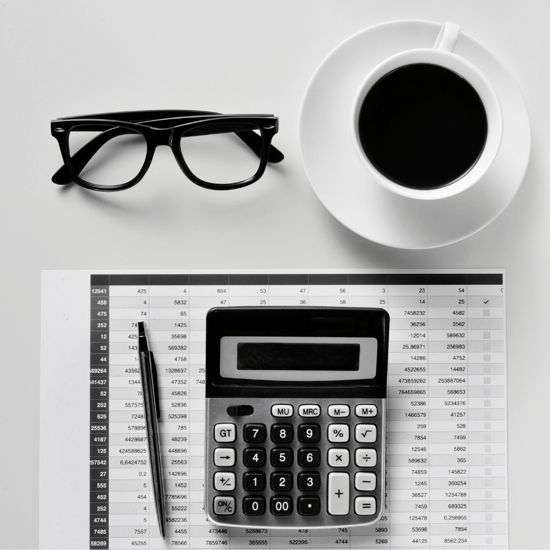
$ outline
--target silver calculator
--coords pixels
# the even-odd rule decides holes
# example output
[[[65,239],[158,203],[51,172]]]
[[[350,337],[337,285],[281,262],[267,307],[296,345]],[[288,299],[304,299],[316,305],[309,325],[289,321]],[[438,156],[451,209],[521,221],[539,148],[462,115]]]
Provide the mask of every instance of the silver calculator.
[[[205,508],[209,520],[218,525],[259,528],[325,528],[372,524],[380,518],[385,506],[386,408],[389,315],[385,310],[364,308],[265,307],[214,308],[207,314],[206,351]]]

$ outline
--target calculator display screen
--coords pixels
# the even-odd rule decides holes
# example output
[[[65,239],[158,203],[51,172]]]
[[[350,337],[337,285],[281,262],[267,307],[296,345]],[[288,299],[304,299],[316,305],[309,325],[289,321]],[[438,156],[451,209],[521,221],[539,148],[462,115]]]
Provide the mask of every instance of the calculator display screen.
[[[376,373],[378,342],[376,338],[368,337],[349,337],[277,336],[223,336],[220,342],[220,374],[222,378],[250,380],[291,381],[319,381],[366,380],[375,378]]]
[[[316,371],[359,371],[360,344],[355,343],[315,343],[267,342],[237,343],[237,370],[293,370]]]

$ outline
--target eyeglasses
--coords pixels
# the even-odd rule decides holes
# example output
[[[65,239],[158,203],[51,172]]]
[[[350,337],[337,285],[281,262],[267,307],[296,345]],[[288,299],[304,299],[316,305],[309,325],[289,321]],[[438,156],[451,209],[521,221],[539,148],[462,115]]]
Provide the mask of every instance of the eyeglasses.
[[[52,181],[57,184],[75,183],[88,189],[103,191],[115,191],[130,188],[141,180],[150,166],[157,145],[166,145],[170,147],[181,169],[192,182],[202,187],[215,190],[240,188],[256,182],[264,173],[267,163],[277,163],[284,159],[283,154],[271,144],[272,138],[278,131],[278,118],[271,115],[225,115],[206,111],[160,110],[111,113],[57,119],[51,122],[51,134],[58,140],[64,164],[52,177]]]

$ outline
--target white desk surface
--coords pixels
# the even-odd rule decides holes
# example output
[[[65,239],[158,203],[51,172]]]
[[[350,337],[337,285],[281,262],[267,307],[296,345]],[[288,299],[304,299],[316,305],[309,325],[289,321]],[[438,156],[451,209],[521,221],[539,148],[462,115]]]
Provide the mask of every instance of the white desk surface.
[[[550,372],[546,343],[548,330],[550,251],[550,119],[549,98],[550,0],[472,0],[208,0],[147,2],[139,0],[4,0],[0,5],[2,212],[1,328],[2,360],[0,518],[0,548],[33,548],[38,546],[39,392],[40,374],[40,277],[42,269],[371,268],[506,268],[507,293],[510,545],[514,548],[548,548],[548,496],[550,492],[550,438],[546,437]],[[298,114],[307,83],[323,59],[346,38],[374,24],[405,19],[457,22],[505,63],[524,93],[532,124],[532,152],[527,174],[517,196],[500,217],[476,235],[454,245],[426,251],[397,250],[374,244],[352,233],[331,216],[313,193],[301,165],[298,138]],[[149,173],[134,190],[112,195],[87,192],[77,187],[59,188],[49,180],[61,161],[57,145],[50,135],[50,119],[87,113],[150,108],[189,108],[233,112],[272,112],[280,117],[280,131],[273,142],[286,154],[286,160],[260,183],[238,192],[216,193],[196,187],[181,174],[169,151],[159,149]]]

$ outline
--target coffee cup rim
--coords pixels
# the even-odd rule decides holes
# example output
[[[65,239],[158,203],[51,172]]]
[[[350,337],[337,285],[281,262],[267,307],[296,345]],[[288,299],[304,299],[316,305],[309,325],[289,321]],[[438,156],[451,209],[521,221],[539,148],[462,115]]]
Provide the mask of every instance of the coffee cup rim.
[[[363,80],[354,98],[352,109],[351,131],[354,148],[362,163],[378,183],[388,190],[404,197],[423,200],[441,199],[454,196],[467,190],[483,177],[495,159],[499,151],[503,133],[503,120],[500,102],[494,89],[485,75],[470,61],[452,52],[431,48],[419,48],[400,52],[384,60],[371,70]],[[359,137],[358,120],[363,101],[374,84],[385,75],[403,66],[422,63],[434,64],[457,73],[468,81],[479,95],[486,111],[488,124],[487,138],[483,150],[474,165],[456,181],[438,188],[425,190],[406,187],[391,180],[378,171],[368,158],[363,149]]]

